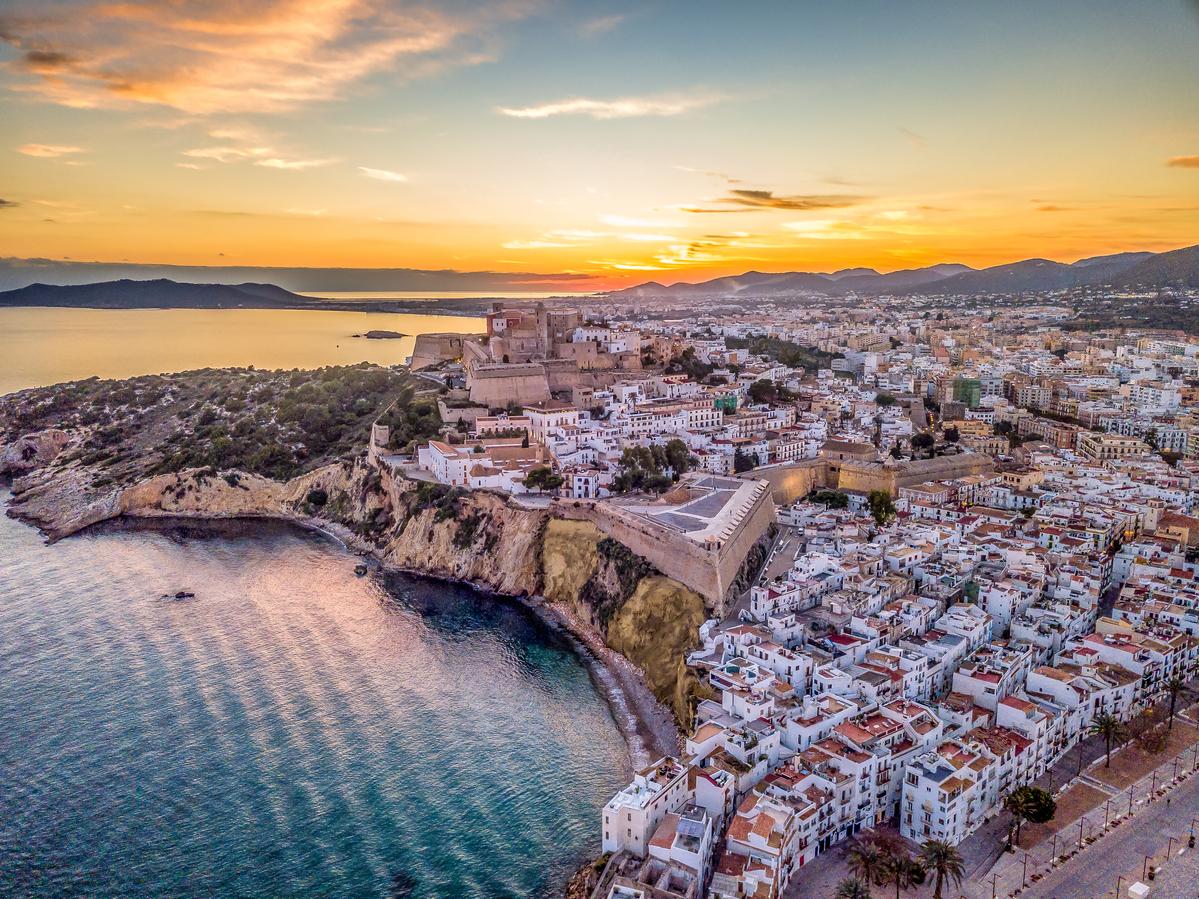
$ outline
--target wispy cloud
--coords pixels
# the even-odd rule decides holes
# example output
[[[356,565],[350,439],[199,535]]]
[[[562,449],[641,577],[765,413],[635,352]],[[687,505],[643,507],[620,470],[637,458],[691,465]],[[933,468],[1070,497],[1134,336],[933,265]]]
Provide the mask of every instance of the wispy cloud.
[[[401,174],[385,170],[381,170],[359,166],[359,170],[367,177],[383,181],[394,182],[402,182],[409,181],[407,177]]]
[[[339,161],[335,158],[323,159],[290,158],[270,147],[251,147],[217,146],[213,147],[198,148],[182,151],[183,155],[194,158],[209,159],[224,163],[252,160],[254,165],[285,170],[300,170],[332,164]]]
[[[6,200],[7,199],[0,199],[0,209],[10,209],[19,207],[20,205],[18,202]]]
[[[34,157],[55,158],[70,154],[88,152],[82,148],[71,146],[59,146],[31,143],[16,148],[17,152]]]
[[[904,135],[909,144],[919,149],[928,149],[928,143],[926,139],[910,130],[900,126],[899,132]]]
[[[534,107],[514,108],[499,107],[496,111],[507,116],[529,119],[540,119],[558,115],[588,115],[599,120],[648,116],[673,116],[710,105],[725,98],[720,94],[693,94],[689,95],[664,95],[653,97],[628,97],[611,100],[580,98],[565,100]]]
[[[10,0],[0,21],[0,38],[21,51],[9,69],[27,79],[17,86],[52,101],[74,107],[115,107],[158,103],[193,113],[282,111],[343,96],[350,86],[376,73],[389,72],[401,78],[419,77],[452,67],[476,64],[494,58],[494,34],[502,22],[531,14],[532,4],[518,0],[487,5],[481,10],[447,9],[431,0],[424,5],[403,5],[387,0],[149,0],[110,3],[105,0],[84,0],[68,14],[46,10],[44,0]]]
[[[218,146],[216,147],[199,148],[182,151],[183,155],[190,157],[210,159],[227,163],[242,159],[269,156],[275,152],[269,147],[250,148],[226,146]]]
[[[275,158],[258,159],[253,163],[258,166],[287,170],[301,170],[328,165],[340,161],[336,159],[312,159],[290,160]]]
[[[1199,169],[1199,155],[1193,155],[1191,156],[1179,156],[1173,157],[1166,161],[1166,165],[1170,167],[1191,168]]]
[[[783,223],[783,227],[796,232],[802,237],[816,239],[862,239],[864,235],[860,226],[854,223],[842,220],[810,220],[797,222]]]
[[[626,16],[622,14],[617,14],[592,20],[586,23],[581,29],[584,35],[590,37],[611,31],[619,25],[625,20]]]

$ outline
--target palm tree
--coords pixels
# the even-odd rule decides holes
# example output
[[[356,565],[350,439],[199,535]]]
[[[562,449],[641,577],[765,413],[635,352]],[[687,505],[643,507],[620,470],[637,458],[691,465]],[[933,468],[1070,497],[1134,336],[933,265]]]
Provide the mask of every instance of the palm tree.
[[[1106,746],[1106,756],[1105,767],[1110,767],[1110,758],[1113,741],[1117,741],[1123,738],[1125,731],[1123,724],[1113,715],[1109,713],[1101,713],[1094,718],[1088,729],[1089,733],[1103,738]]]
[[[955,886],[960,886],[965,874],[964,860],[956,848],[948,843],[935,840],[927,840],[921,847],[918,860],[925,870],[935,874],[934,899],[942,899],[942,890],[944,882],[951,879]]]
[[[1175,675],[1167,682],[1166,687],[1170,697],[1169,714],[1169,725],[1168,729],[1172,731],[1172,726],[1175,714],[1175,706],[1177,697],[1186,690],[1186,685],[1180,676]]]
[[[923,881],[923,868],[917,863],[904,851],[894,851],[884,856],[885,861],[883,871],[885,879],[895,884],[896,890],[896,899],[900,899],[901,889],[905,890],[919,882]]]
[[[835,891],[835,899],[871,899],[869,884],[865,881],[856,877],[852,877],[841,880],[838,884]]]
[[[848,850],[848,868],[854,877],[868,883],[878,884],[882,882],[887,857],[876,843],[867,841],[858,841]]]

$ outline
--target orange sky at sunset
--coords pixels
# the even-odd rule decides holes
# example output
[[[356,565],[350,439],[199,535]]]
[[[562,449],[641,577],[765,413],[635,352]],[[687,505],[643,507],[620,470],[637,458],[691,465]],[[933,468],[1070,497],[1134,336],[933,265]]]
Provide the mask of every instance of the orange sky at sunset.
[[[861,265],[890,270],[954,261],[981,267],[1038,255],[1062,261],[1128,250],[1164,251],[1199,241],[1199,7],[1183,0],[1101,3],[756,4],[503,2],[405,4],[373,0],[14,2],[0,16],[0,118],[0,257],[192,265],[373,267],[585,274],[591,288],[706,278],[749,270],[830,270]]]

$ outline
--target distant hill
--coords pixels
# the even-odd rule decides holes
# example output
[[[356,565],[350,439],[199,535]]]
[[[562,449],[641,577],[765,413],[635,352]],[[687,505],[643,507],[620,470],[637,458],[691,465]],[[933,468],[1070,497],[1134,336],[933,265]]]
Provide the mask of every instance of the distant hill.
[[[736,297],[761,297],[812,294],[842,296],[851,293],[867,295],[890,294],[902,295],[921,294],[948,295],[1009,294],[1059,290],[1093,284],[1111,284],[1117,286],[1159,286],[1184,284],[1199,287],[1199,246],[1160,254],[1132,252],[1082,259],[1070,265],[1046,259],[1032,259],[976,270],[962,264],[943,264],[882,274],[867,268],[846,269],[829,274],[797,272],[775,273],[748,272],[739,276],[728,276],[695,284],[679,283],[667,286],[652,282],[609,294],[614,299],[649,297],[695,298],[713,296]]]
[[[144,281],[123,280],[81,285],[62,286],[37,284],[0,293],[0,306],[39,306],[118,309],[169,308],[220,309],[235,308],[264,309],[302,308],[316,306],[320,301],[295,294],[273,285],[248,283],[236,285],[180,283],[165,279]]]
[[[732,296],[743,295],[753,297],[805,294],[843,295],[853,292],[885,293],[908,287],[935,283],[963,272],[973,272],[967,265],[947,264],[925,268],[881,274],[869,268],[846,269],[829,274],[801,272],[767,273],[752,271],[736,276],[728,276],[695,284],[679,283],[668,286],[650,282],[610,294],[611,298]]]
[[[1104,282],[1116,288],[1134,289],[1138,288],[1149,289],[1169,286],[1189,288],[1199,287],[1199,245],[1150,256],[1132,266],[1112,275]]]

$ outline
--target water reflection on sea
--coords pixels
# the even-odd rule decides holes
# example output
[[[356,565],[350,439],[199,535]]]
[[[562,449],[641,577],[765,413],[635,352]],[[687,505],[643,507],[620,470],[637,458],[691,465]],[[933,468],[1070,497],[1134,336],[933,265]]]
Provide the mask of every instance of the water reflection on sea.
[[[233,531],[100,532],[46,546],[32,529],[0,517],[0,896],[518,897],[558,895],[571,870],[598,847],[599,809],[629,775],[622,739],[586,671],[566,645],[525,610],[467,589],[402,577],[388,583],[354,576],[354,558],[322,538],[281,526],[255,524]],[[181,601],[161,597],[185,587],[197,596]]]

